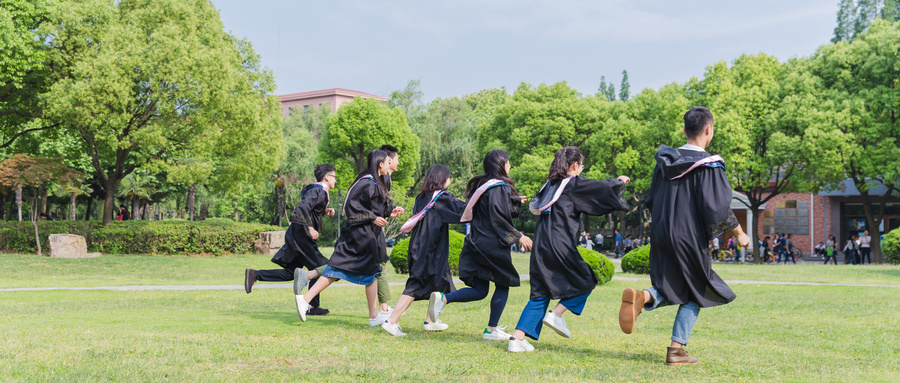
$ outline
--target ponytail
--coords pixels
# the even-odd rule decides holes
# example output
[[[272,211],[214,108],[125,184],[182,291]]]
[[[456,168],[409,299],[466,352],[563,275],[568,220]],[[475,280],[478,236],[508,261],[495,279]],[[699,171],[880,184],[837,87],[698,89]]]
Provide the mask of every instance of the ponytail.
[[[562,180],[568,177],[568,170],[571,165],[575,163],[583,163],[584,157],[578,148],[573,146],[568,146],[560,149],[555,153],[555,157],[550,167],[547,179],[550,182]]]

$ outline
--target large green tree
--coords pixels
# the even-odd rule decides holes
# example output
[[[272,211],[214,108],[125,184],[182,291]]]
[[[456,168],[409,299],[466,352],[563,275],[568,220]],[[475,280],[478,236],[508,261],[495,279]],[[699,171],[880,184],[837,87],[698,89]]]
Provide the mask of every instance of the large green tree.
[[[413,177],[419,160],[420,140],[412,131],[407,122],[404,112],[401,108],[391,108],[374,99],[364,99],[357,97],[354,101],[342,105],[337,112],[328,117],[326,127],[321,134],[318,148],[320,161],[333,164],[338,170],[340,188],[346,190],[352,183],[356,174],[365,169],[367,156],[370,151],[386,144],[391,144],[398,148],[400,153],[400,165],[397,172],[392,175],[392,189],[405,193],[414,181]]]
[[[278,99],[272,95],[274,83],[270,72],[259,67],[259,59],[248,43],[225,32],[215,7],[207,0],[127,0],[115,3],[98,0],[78,0],[51,8],[55,23],[43,30],[50,49],[50,64],[67,68],[46,95],[46,115],[53,120],[64,122],[69,131],[83,139],[91,156],[91,162],[106,194],[103,221],[110,222],[114,209],[114,197],[122,179],[139,167],[170,158],[186,157],[213,163],[218,185],[235,184],[260,173],[267,174],[274,168],[281,149],[278,131]]]
[[[816,111],[823,114],[816,126],[821,135],[830,137],[838,143],[833,153],[845,178],[849,178],[860,192],[866,217],[866,228],[877,229],[884,220],[884,209],[877,215],[873,205],[879,201],[884,206],[886,199],[900,187],[900,80],[900,23],[881,20],[876,20],[870,25],[869,29],[850,42],[843,42],[822,46],[810,59],[804,70],[812,75],[818,100]],[[880,239],[876,230],[869,230],[872,234],[872,247],[876,264],[881,262]],[[834,169],[817,169],[816,179],[833,179]],[[870,191],[880,184],[887,186],[887,192],[880,196],[872,195]]]
[[[50,6],[60,2],[51,0],[0,0],[0,149],[8,147],[19,138],[32,132],[54,128],[59,124],[42,119],[43,112],[40,94],[45,91],[52,82],[53,66],[47,65],[48,47],[40,37],[39,28],[50,20]]]

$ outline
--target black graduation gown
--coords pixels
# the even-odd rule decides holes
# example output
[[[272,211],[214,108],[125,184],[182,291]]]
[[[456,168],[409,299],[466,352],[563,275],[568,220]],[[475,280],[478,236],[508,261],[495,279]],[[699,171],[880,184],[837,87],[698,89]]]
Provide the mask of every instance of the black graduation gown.
[[[341,233],[333,253],[328,263],[332,267],[358,274],[369,275],[380,273],[382,269],[380,264],[389,260],[386,250],[386,244],[383,230],[372,222],[377,217],[388,218],[394,207],[390,199],[381,197],[377,189],[378,187],[374,180],[368,179],[361,179],[350,191],[344,208],[345,219],[341,226]]]
[[[292,269],[304,267],[311,270],[327,263],[328,259],[323,256],[319,250],[316,241],[310,237],[307,227],[311,227],[318,231],[321,227],[321,221],[327,207],[329,199],[326,191],[316,184],[306,186],[302,193],[300,202],[291,214],[291,222],[285,233],[285,243],[272,259],[272,262],[288,269]]]
[[[675,149],[662,145],[655,155],[657,163],[646,202],[652,213],[650,263],[652,284],[671,304],[685,304],[691,301],[696,302],[701,307],[710,307],[728,303],[735,299],[736,295],[712,269],[708,246],[709,241],[737,227],[739,223],[730,208],[732,192],[724,167],[700,166],[678,179],[671,179],[685,171],[698,161],[711,155],[706,152]]]
[[[417,300],[428,298],[431,292],[436,291],[447,293],[455,291],[453,280],[448,260],[449,256],[449,223],[459,223],[467,204],[446,191],[438,199],[429,211],[417,222],[411,233],[407,258],[409,269],[409,275],[403,295],[411,296]],[[431,200],[433,193],[424,196],[420,195],[415,199],[414,214],[420,212]]]
[[[492,281],[497,285],[513,287],[521,285],[519,275],[512,262],[510,254],[510,246],[517,242],[522,235],[514,226],[512,219],[518,215],[518,209],[521,204],[518,198],[514,200],[511,196],[511,187],[504,184],[489,188],[477,201],[473,209],[473,219],[470,224],[470,231],[465,240],[459,261],[459,278],[469,286],[473,286],[476,278]]]
[[[581,225],[581,214],[602,215],[618,210],[628,211],[628,206],[623,197],[624,183],[613,178],[600,181],[579,176],[571,179],[555,203],[546,211],[539,215],[530,260],[530,272],[531,298],[565,299],[589,293],[595,288],[598,282],[596,275],[580,255],[577,249],[577,240]],[[548,183],[532,200],[530,206],[534,209],[547,205],[559,188],[562,180]]]

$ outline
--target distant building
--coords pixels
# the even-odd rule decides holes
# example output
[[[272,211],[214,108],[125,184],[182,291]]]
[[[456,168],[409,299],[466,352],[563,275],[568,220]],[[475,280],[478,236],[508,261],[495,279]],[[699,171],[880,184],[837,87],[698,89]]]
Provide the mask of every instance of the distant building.
[[[292,107],[296,110],[305,110],[312,107],[319,107],[328,104],[334,113],[341,105],[352,101],[356,97],[360,97],[364,99],[372,98],[384,102],[388,102],[387,98],[382,97],[362,92],[339,88],[329,89],[282,95],[278,96],[282,104],[283,116],[286,117],[290,115]]]

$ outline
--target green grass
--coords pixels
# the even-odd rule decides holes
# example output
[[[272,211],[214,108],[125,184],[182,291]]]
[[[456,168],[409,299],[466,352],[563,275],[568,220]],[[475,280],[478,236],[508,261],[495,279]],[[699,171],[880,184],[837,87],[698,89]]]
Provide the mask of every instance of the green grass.
[[[892,265],[866,266],[852,265],[823,265],[817,262],[813,263],[806,262],[802,264],[792,265],[762,265],[744,264],[714,263],[712,267],[724,280],[759,281],[777,281],[856,284],[900,285],[900,266]],[[616,276],[644,278],[649,278],[649,275],[634,274],[617,272]],[[619,266],[616,271],[622,271]]]
[[[299,322],[289,289],[259,289],[248,295],[240,290],[200,291],[46,291],[0,292],[0,381],[454,381],[854,381],[887,382],[900,380],[900,302],[897,288],[818,286],[732,285],[739,298],[729,305],[702,310],[687,350],[701,361],[697,366],[669,368],[662,364],[676,308],[664,308],[641,315],[634,335],[621,334],[616,320],[621,288],[649,286],[649,281],[614,281],[593,291],[582,316],[566,316],[574,338],[564,339],[546,330],[531,354],[508,354],[505,342],[482,341],[480,335],[489,314],[489,301],[450,304],[441,318],[452,327],[444,333],[424,333],[420,325],[427,302],[415,302],[401,322],[409,337],[395,338],[367,324],[362,287],[331,287],[322,294],[323,303],[333,314]],[[34,276],[36,281],[64,281],[71,284],[239,284],[245,267],[270,267],[265,256],[242,256],[207,258],[129,256],[104,256],[109,263],[85,265],[96,260],[56,260],[24,255],[0,255],[0,270],[6,288],[21,276]],[[873,283],[879,273],[861,274],[853,267],[779,266],[713,265],[727,279],[776,280],[815,279],[817,270],[847,283]],[[513,289],[501,323],[512,329],[528,298],[528,283]],[[520,272],[527,273],[527,255],[515,258]],[[46,271],[66,270],[66,277],[43,276]],[[389,274],[389,279],[402,282],[406,276]],[[176,270],[170,275],[153,275],[169,269]],[[395,299],[403,289],[392,287]],[[145,270],[121,272],[121,268]]]

